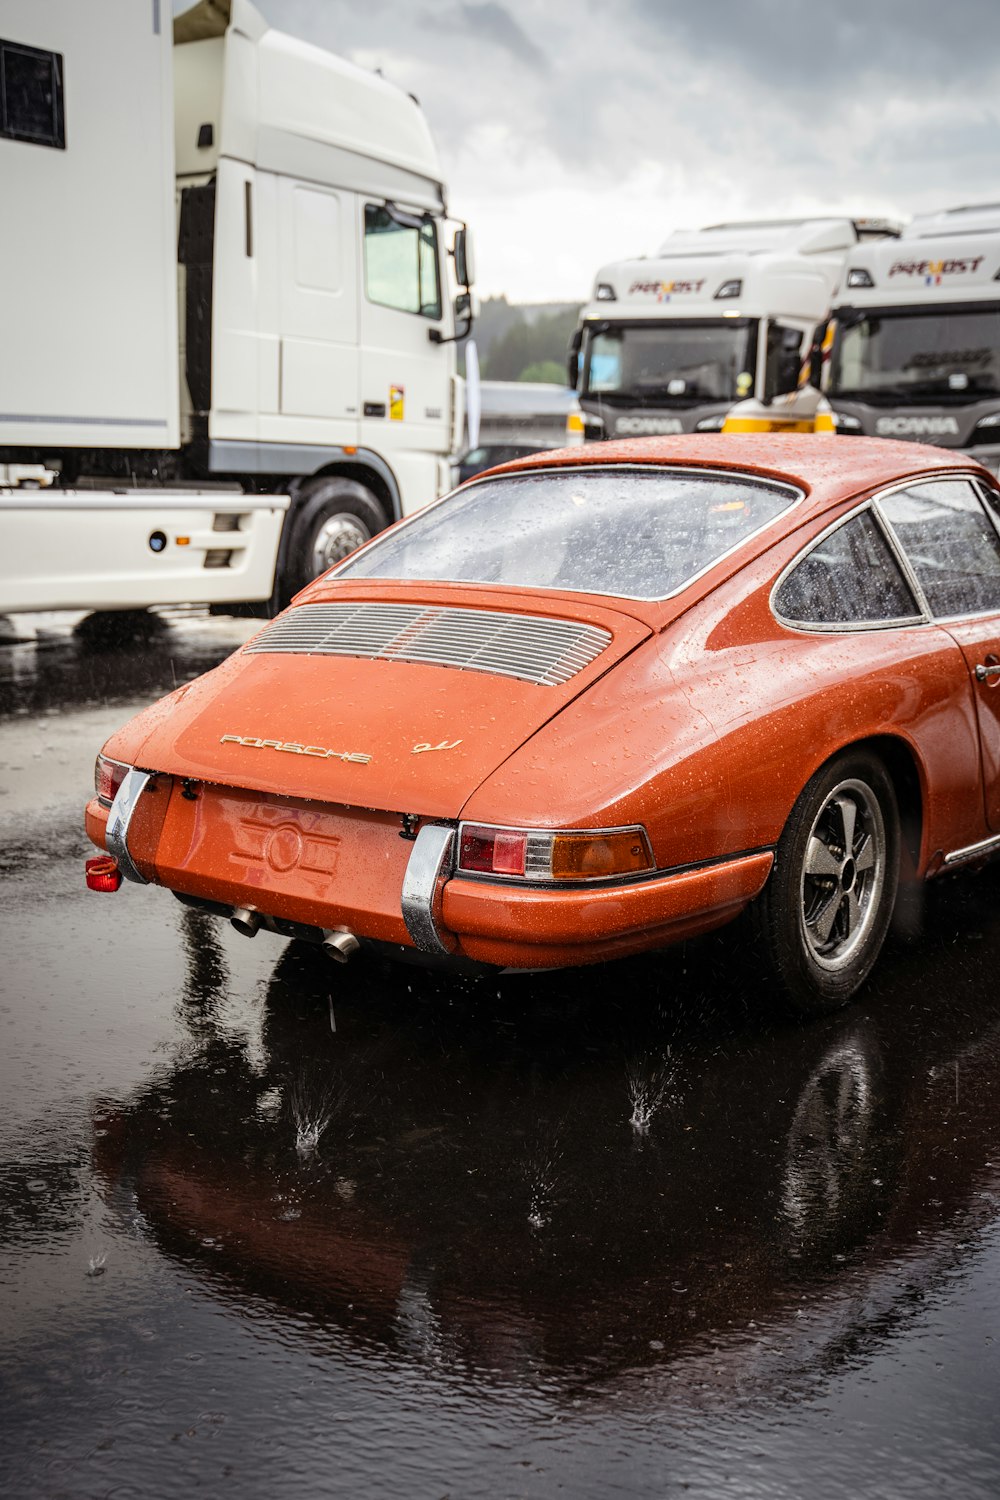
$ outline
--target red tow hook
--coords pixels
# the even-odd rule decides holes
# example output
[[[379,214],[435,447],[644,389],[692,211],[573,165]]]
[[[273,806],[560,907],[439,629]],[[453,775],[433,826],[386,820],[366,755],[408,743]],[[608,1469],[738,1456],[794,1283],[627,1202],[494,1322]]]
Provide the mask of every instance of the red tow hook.
[[[120,888],[123,878],[116,859],[108,854],[86,860],[85,871],[87,887],[91,890],[102,892],[115,892]]]

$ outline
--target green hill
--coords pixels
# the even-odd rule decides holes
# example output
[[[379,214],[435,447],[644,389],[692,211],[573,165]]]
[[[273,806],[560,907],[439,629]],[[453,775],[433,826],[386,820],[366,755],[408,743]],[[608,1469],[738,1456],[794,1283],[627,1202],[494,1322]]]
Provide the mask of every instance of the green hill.
[[[579,313],[579,304],[510,304],[505,297],[485,299],[473,333],[479,353],[482,377],[489,380],[565,381],[567,347]],[[464,348],[460,358],[464,370]]]

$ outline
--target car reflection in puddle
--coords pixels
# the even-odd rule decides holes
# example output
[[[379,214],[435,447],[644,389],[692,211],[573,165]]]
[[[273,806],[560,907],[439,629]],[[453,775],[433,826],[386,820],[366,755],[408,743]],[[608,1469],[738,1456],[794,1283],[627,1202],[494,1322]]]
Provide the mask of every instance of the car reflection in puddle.
[[[332,974],[323,956],[290,946],[270,979],[258,1035],[233,1027],[225,958],[210,920],[190,911],[180,917],[190,959],[184,1012],[192,1043],[170,1069],[131,1099],[97,1106],[94,1145],[97,1178],[108,1205],[197,1275],[213,1295],[245,1305],[259,1299],[313,1342],[339,1337],[490,1380],[546,1386],[582,1397],[654,1400],[666,1380],[674,1402],[740,1393],[798,1393],[879,1347],[960,1260],[979,1227],[996,1214],[1000,1024],[986,977],[969,982],[957,1003],[954,948],[945,942],[900,951],[864,1007],[808,1028],[773,1028],[732,1007],[723,1012],[710,1003],[712,945],[652,970],[646,960],[608,976],[568,974],[498,989],[362,964]],[[628,992],[654,972],[664,985],[658,1008]],[[649,1108],[636,1121],[637,1088]]]

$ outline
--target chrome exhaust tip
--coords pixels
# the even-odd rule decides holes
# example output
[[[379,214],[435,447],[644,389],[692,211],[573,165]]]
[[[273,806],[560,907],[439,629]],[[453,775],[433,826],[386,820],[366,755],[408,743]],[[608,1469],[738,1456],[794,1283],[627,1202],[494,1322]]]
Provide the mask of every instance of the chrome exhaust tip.
[[[338,929],[328,933],[324,939],[322,946],[332,959],[339,963],[346,964],[350,959],[360,948],[360,943],[354,934],[345,929]]]
[[[260,918],[257,912],[249,908],[244,907],[235,909],[230,918],[231,924],[236,931],[247,937],[255,936],[261,924]]]

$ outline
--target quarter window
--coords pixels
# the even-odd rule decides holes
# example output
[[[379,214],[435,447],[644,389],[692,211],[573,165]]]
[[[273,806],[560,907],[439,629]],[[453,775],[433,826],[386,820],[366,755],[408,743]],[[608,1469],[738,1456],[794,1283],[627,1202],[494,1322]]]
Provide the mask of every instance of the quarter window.
[[[0,137],[60,149],[65,149],[63,94],[63,55],[0,39]]]
[[[942,618],[1000,610],[1000,539],[973,486],[968,481],[941,481],[912,486],[880,499],[879,508],[888,519],[925,594],[933,614]]]
[[[920,611],[884,537],[870,514],[864,511],[836,529],[806,555],[780,585],[774,600],[776,612],[787,621],[805,625],[871,625],[920,617]]]
[[[364,251],[366,291],[370,302],[433,319],[441,318],[441,299],[435,224],[429,220],[395,216],[385,207],[369,204],[365,208],[365,228]]]

